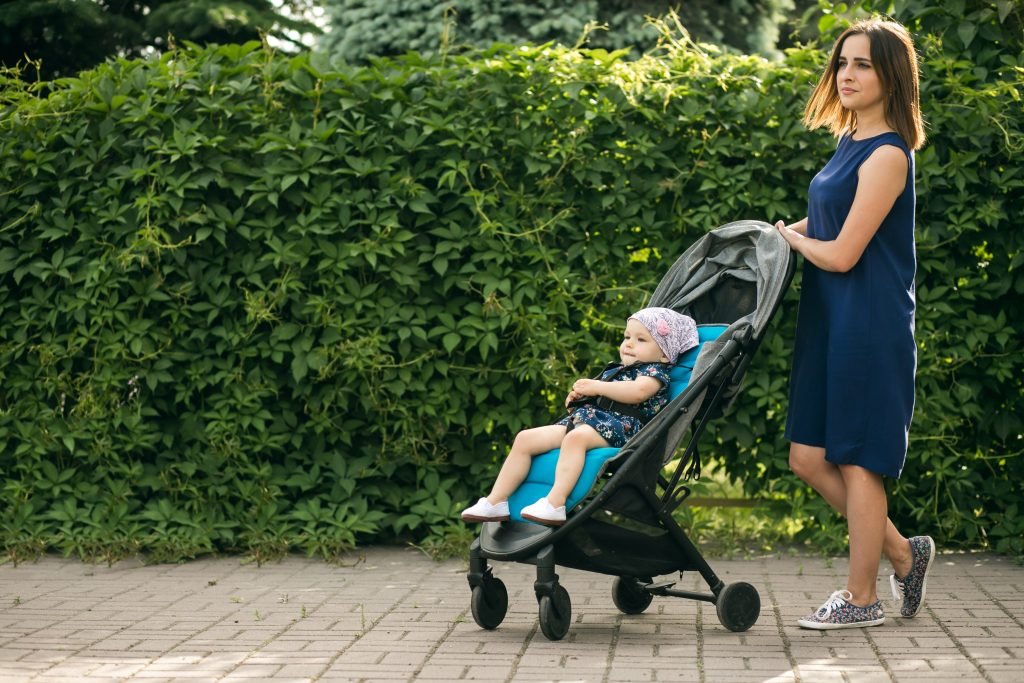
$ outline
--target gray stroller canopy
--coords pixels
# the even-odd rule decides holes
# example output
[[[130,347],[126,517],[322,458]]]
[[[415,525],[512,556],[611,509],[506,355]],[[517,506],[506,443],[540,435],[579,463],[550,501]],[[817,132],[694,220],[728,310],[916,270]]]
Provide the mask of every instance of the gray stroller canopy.
[[[691,316],[700,324],[725,324],[731,326],[722,336],[723,340],[732,337],[741,329],[749,327],[754,337],[761,338],[787,283],[787,273],[792,256],[790,247],[772,225],[758,221],[738,221],[723,226],[708,233],[691,246],[674,264],[656,288],[649,305],[671,308]]]

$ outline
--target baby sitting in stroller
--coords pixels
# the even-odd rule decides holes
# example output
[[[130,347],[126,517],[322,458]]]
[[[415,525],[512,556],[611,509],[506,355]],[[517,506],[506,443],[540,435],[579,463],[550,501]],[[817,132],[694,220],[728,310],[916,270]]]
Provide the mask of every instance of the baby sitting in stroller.
[[[518,433],[490,493],[462,512],[462,519],[469,522],[506,521],[510,520],[509,497],[528,476],[532,458],[555,448],[560,448],[553,486],[547,496],[523,508],[520,514],[524,519],[550,526],[562,525],[566,519],[565,503],[584,467],[586,451],[594,448],[621,447],[668,403],[669,370],[679,355],[698,345],[698,334],[694,319],[667,308],[652,307],[640,310],[628,318],[619,351],[620,363],[609,364],[596,379],[578,379],[564,401],[570,413],[555,424],[523,430]]]

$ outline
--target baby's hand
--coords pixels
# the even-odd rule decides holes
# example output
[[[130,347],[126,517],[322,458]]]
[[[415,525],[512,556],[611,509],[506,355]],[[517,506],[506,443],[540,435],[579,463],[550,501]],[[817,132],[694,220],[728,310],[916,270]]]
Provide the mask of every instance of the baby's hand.
[[[596,396],[600,395],[600,386],[602,382],[598,380],[588,379],[579,379],[574,384],[572,388],[572,392],[577,394],[581,397],[590,396]]]

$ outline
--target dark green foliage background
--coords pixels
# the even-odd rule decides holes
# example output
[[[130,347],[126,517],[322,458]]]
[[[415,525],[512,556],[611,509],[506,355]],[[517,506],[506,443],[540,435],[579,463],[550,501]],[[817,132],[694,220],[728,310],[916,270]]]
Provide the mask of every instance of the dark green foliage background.
[[[0,543],[15,562],[49,549],[108,562],[139,551],[164,561],[215,551],[246,552],[259,561],[295,549],[330,558],[358,543],[407,539],[430,543],[458,534],[457,509],[483,491],[515,430],[552,419],[569,381],[607,360],[626,314],[639,306],[677,255],[707,229],[737,219],[802,218],[808,181],[829,156],[833,139],[801,129],[798,116],[823,59],[820,49],[793,50],[782,64],[751,57],[710,56],[680,45],[632,62],[601,51],[523,48],[426,59],[412,55],[341,72],[322,71],[305,57],[279,58],[253,44],[168,53],[156,61],[117,61],[52,85],[30,86],[5,76],[0,114]],[[934,532],[943,545],[985,546],[1020,553],[1024,521],[1015,501],[1024,472],[1022,452],[1022,236],[1015,228],[1024,182],[1021,168],[1023,55],[998,48],[989,67],[950,55],[957,49],[926,38],[922,43],[929,144],[919,155],[918,403],[906,473],[892,488],[891,512],[899,524]],[[751,493],[783,499],[808,523],[801,536],[825,544],[843,539],[835,517],[788,472],[782,428],[797,288],[793,288],[748,378],[746,393],[711,435],[709,452]]]
[[[587,34],[585,46],[610,50],[631,47],[638,55],[654,45],[659,35],[645,17],[658,17],[674,11],[694,39],[730,47],[742,53],[777,54],[780,33],[784,33],[787,15],[817,2],[813,0],[688,0],[685,4],[668,0],[579,0],[569,3],[552,0],[445,0],[409,0],[399,3],[382,0],[324,0],[323,4],[330,18],[330,30],[318,40],[317,49],[334,58],[360,63],[372,56],[397,56],[413,50],[424,54],[436,51],[444,44],[486,47],[500,41],[509,44],[557,42],[573,46],[583,37],[588,23],[606,27]]]
[[[21,64],[34,77],[37,72],[42,79],[73,75],[84,69],[92,68],[110,56],[134,57],[167,48],[169,42],[220,43],[258,40],[264,34],[293,49],[305,47],[301,42],[303,32],[318,32],[314,24],[287,16],[288,9],[294,17],[309,10],[313,0],[78,0],[0,0],[0,65],[11,67]],[[31,68],[26,67],[26,60],[34,62]]]

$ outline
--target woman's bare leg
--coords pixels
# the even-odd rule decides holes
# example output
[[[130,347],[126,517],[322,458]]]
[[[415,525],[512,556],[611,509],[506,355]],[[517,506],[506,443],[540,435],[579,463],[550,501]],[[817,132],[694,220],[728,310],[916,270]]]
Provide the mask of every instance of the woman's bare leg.
[[[876,589],[879,565],[887,527],[887,503],[885,490],[881,475],[855,465],[840,465],[839,469],[847,494],[846,513],[849,531],[850,560],[847,587],[852,596],[851,603],[865,607],[878,600]]]
[[[847,518],[848,488],[839,467],[826,461],[825,449],[793,442],[790,449],[790,467],[798,477],[813,488],[835,509]],[[882,550],[889,560],[898,576],[904,576],[909,572],[912,561],[909,542],[898,530],[887,517]]]
[[[527,477],[533,457],[559,447],[566,435],[566,427],[561,425],[549,425],[521,431],[517,434],[492,488],[486,499],[493,505],[507,500],[511,495]]]
[[[584,467],[586,451],[594,448],[607,447],[608,443],[598,432],[588,425],[580,424],[565,435],[561,443],[561,449],[556,469],[555,480],[551,490],[546,497],[551,506],[556,508],[564,506],[569,495],[576,484]]]

